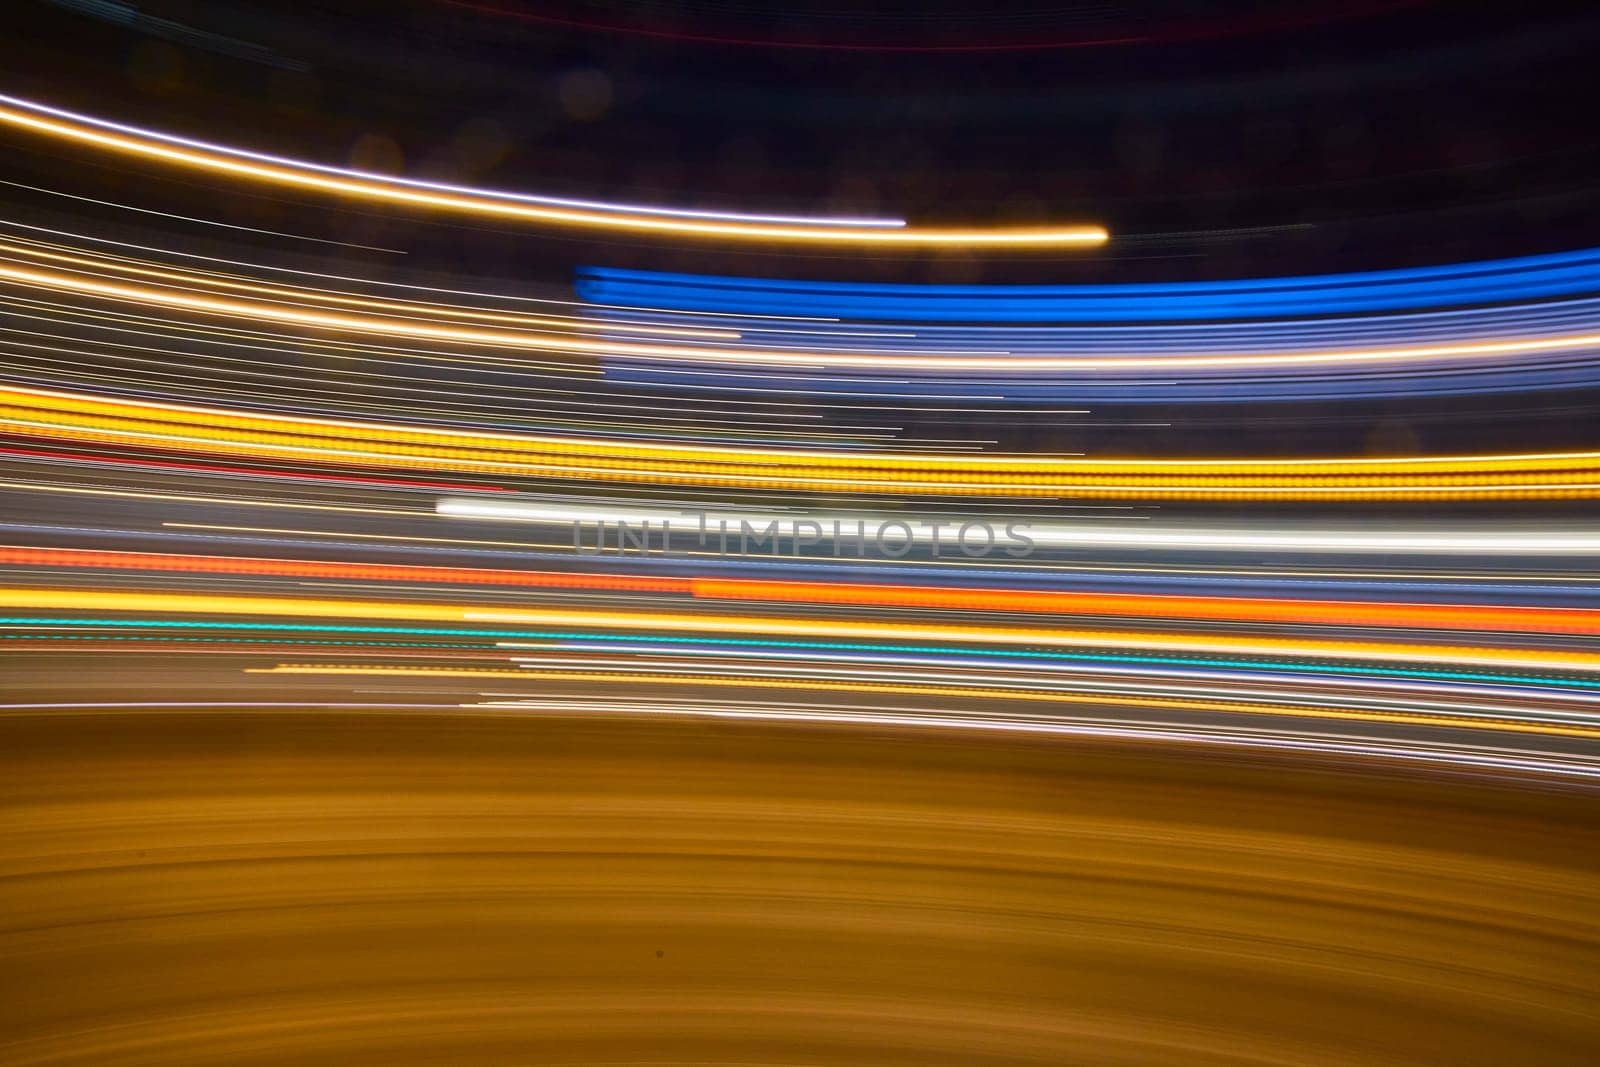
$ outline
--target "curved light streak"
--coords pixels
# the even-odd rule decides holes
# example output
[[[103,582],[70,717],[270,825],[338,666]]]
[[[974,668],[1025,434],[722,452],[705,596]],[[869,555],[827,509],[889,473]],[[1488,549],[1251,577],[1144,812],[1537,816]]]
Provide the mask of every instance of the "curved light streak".
[[[203,314],[307,326],[321,329],[495,347],[662,361],[780,367],[845,367],[883,370],[972,371],[1189,370],[1379,364],[1527,355],[1590,349],[1600,345],[1600,332],[1365,348],[1168,356],[1160,355],[1052,356],[997,353],[920,355],[901,352],[853,353],[828,350],[790,350],[752,346],[714,347],[597,340],[553,333],[438,326],[403,319],[308,310],[272,303],[197,295],[180,289],[101,281],[89,275],[0,265],[0,279],[24,286],[85,295],[140,305],[182,309]]]
[[[803,315],[885,322],[1087,323],[1208,321],[1378,311],[1567,296],[1600,291],[1600,249],[1592,249],[1498,260],[1338,274],[1267,277],[1198,282],[1056,285],[974,285],[896,284],[717,276],[599,267],[581,268],[577,284],[579,295],[595,304],[628,305],[713,314]]]
[[[688,238],[850,245],[1052,248],[1095,247],[1108,240],[1106,230],[1092,226],[1009,229],[920,229],[907,227],[903,220],[750,215],[563,199],[399,178],[259,153],[110,121],[0,93],[0,123],[56,139],[175,166],[233,176],[267,184],[428,209],[563,226]]]

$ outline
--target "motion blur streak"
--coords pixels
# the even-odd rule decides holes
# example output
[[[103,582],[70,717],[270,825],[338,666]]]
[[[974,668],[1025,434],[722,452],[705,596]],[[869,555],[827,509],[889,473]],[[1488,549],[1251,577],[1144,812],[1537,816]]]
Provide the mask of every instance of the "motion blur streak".
[[[1600,99],[1600,12],[1543,16],[1531,6],[1308,0],[1291,5],[940,0],[933,5],[651,0],[633,20],[601,0],[369,5],[17,0],[0,37],[0,945],[2,1067],[344,1067],[876,1065],[902,1067],[1595,1067],[1600,1058],[1600,151],[1584,100]]]
[[[1507,648],[1274,638],[1212,637],[1187,634],[1133,633],[923,624],[905,624],[754,615],[666,614],[557,610],[491,611],[466,605],[180,594],[155,594],[0,587],[0,607],[54,610],[94,609],[189,614],[240,614],[266,616],[400,619],[427,621],[491,621],[521,624],[726,633],[761,632],[798,636],[842,636],[888,640],[944,639],[990,644],[1039,644],[1068,647],[1181,649],[1227,653],[1368,658],[1378,660],[1461,663],[1521,667],[1538,670],[1600,670],[1600,652],[1548,650],[1530,654]]]
[[[692,363],[933,371],[1032,372],[1189,370],[1261,371],[1281,368],[1474,361],[1489,357],[1584,353],[1600,345],[1593,314],[1536,319],[1537,305],[1523,310],[1539,332],[1524,337],[1485,336],[1482,324],[1462,323],[1462,336],[1441,343],[1438,330],[1395,315],[1396,343],[1380,346],[1359,343],[1375,331],[1372,321],[1332,334],[1319,319],[1309,337],[1279,337],[1267,328],[1239,334],[1241,351],[1228,351],[1229,335],[1197,329],[1193,338],[1132,335],[1127,343],[1143,350],[1130,352],[1100,346],[1072,355],[1051,354],[1047,347],[1083,348],[1085,339],[1074,331],[957,333],[954,338],[909,326],[836,332],[817,324],[830,305],[806,306],[812,315],[751,325],[742,311],[720,313],[715,326],[679,315],[681,301],[670,302],[650,320],[595,314],[539,317],[478,306],[380,300],[352,291],[286,287],[192,271],[85,250],[49,251],[63,246],[0,242],[0,278],[18,285],[106,299],[147,307],[178,308],[216,316],[474,345]],[[680,345],[591,340],[573,332],[655,335],[683,339]],[[816,339],[813,347],[773,347],[761,334],[776,333],[779,323],[789,327],[781,333]],[[1568,284],[1588,290],[1600,289],[1600,272],[1589,268]],[[426,320],[454,319],[500,327],[495,330],[430,325]],[[1073,301],[1055,296],[1045,303],[1068,314],[1082,312]],[[693,347],[695,341],[738,342],[746,332],[756,344]],[[994,301],[974,300],[966,314],[983,318]],[[135,285],[119,280],[131,276],[172,283],[164,286]],[[1450,291],[1456,301],[1471,302],[1486,293]],[[367,311],[359,316],[319,310],[329,306]],[[1316,346],[1320,333],[1349,347]],[[1038,348],[1042,339],[1047,351],[1015,353],[1011,347]],[[1303,291],[1322,279],[1293,279]],[[80,270],[39,269],[65,263]]]
[[[269,156],[124,125],[0,94],[0,124],[101,150],[262,183],[421,208],[567,226],[608,229],[666,236],[754,241],[874,245],[1061,247],[1100,245],[1108,239],[1105,229],[1089,226],[993,230],[904,228],[902,220],[812,219],[745,216],[626,205],[591,204],[407,180]]]
[[[414,667],[377,667],[334,665],[289,665],[268,668],[251,668],[254,672],[323,675],[431,676],[460,678],[507,677],[572,681],[626,680],[631,683],[797,689],[867,693],[997,698],[1115,706],[1125,704],[1151,708],[1277,714],[1313,718],[1319,717],[1504,730],[1594,739],[1600,739],[1600,730],[1448,716],[1322,710],[1295,706],[1276,708],[1264,705],[1155,698],[1127,700],[1106,696],[1075,696],[965,687],[849,683],[820,680],[727,679],[716,675],[680,675],[633,672],[623,675],[587,672],[491,670]]]
[[[1112,595],[1063,591],[1027,592],[957,586],[947,587],[627,576],[432,566],[402,566],[348,562],[203,556],[0,546],[0,564],[362,579],[380,581],[419,581],[452,584],[642,591],[685,594],[701,598],[802,603],[944,608],[957,610],[1182,618],[1476,630],[1505,630],[1538,633],[1600,634],[1600,610],[1527,607],[1484,608],[1471,605],[1380,603],[1173,596]]]
[[[1099,460],[885,455],[637,445],[607,440],[567,440],[465,432],[447,433],[396,426],[256,414],[244,411],[112,399],[57,391],[0,387],[0,427],[50,438],[282,460],[596,480],[688,485],[972,496],[1057,497],[1065,495],[1094,499],[1503,499],[1600,497],[1600,453],[1279,460]]]
[[[1317,276],[1126,285],[1018,286],[895,285],[787,280],[780,284],[760,278],[736,278],[588,267],[579,274],[578,293],[595,304],[628,305],[713,313],[781,316],[799,312],[831,318],[885,321],[1030,322],[1204,321],[1414,309],[1481,302],[1578,295],[1600,290],[1600,248],[1488,262]]]
[[[1582,556],[1600,552],[1600,534],[1586,522],[1555,528],[1492,524],[1479,521],[1375,529],[1347,523],[1333,524],[1287,520],[1268,530],[1257,524],[1206,525],[1147,521],[1136,526],[1107,522],[1084,523],[1080,518],[1074,522],[1029,521],[1023,525],[1029,542],[1050,547],[1240,550],[1268,552],[1393,553],[1496,555],[1544,554]],[[534,523],[568,527],[605,524],[671,523],[679,532],[698,532],[701,515],[707,523],[706,543],[721,543],[725,526],[729,543],[736,544],[744,523],[757,528],[773,527],[775,535],[790,539],[813,531],[804,525],[809,522],[831,532],[837,523],[838,536],[898,521],[909,528],[911,543],[960,549],[962,517],[901,511],[866,514],[806,510],[801,517],[732,511],[722,507],[699,510],[609,505],[584,500],[530,503],[447,497],[436,504],[437,513],[446,517]],[[970,553],[960,552],[969,565],[976,565]]]

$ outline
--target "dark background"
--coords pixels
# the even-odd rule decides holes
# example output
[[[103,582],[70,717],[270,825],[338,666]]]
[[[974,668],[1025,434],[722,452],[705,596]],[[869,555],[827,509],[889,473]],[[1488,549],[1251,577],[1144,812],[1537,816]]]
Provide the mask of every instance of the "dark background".
[[[1594,242],[1593,189],[1600,166],[1592,108],[1600,17],[1581,6],[1313,0],[1295,3],[788,3],[777,12],[715,0],[621,3],[444,0],[376,5],[149,3],[128,6],[63,0],[14,6],[6,78],[10,91],[93,112],[310,158],[557,194],[745,210],[891,214],[922,222],[1102,221],[1119,239],[1103,254],[1017,262],[725,253],[650,245],[609,249],[608,263],[770,274],[1025,281],[1218,277],[1396,266],[1582,247]],[[575,242],[520,242],[517,268],[563,276]],[[467,249],[477,272],[502,253],[486,238]]]

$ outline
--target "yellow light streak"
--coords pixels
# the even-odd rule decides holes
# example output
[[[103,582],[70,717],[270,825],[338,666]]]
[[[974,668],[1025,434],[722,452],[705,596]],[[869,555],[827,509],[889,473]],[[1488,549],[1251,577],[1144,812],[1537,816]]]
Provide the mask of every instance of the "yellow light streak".
[[[44,437],[255,458],[591,481],[821,491],[978,496],[1197,499],[1490,499],[1600,496],[1600,452],[1311,459],[1116,459],[841,452],[653,443],[411,427],[125,399],[0,385],[0,426]]]

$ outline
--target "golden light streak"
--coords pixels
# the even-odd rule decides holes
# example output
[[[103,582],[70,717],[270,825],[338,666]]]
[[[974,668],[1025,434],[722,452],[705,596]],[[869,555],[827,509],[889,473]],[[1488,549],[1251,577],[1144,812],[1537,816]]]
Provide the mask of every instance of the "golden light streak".
[[[1600,496],[1600,453],[1309,459],[1122,459],[959,456],[899,452],[883,454],[665,444],[409,427],[392,424],[261,414],[238,410],[115,398],[0,385],[0,423],[38,436],[225,455],[596,481],[828,491],[1028,497],[1273,499],[1544,498]]]
[[[687,238],[860,246],[1051,248],[1092,248],[1106,243],[1109,234],[1098,225],[1007,229],[887,228],[818,224],[745,222],[663,216],[619,206],[616,210],[596,210],[498,199],[486,193],[450,192],[422,189],[377,177],[340,176],[318,172],[309,166],[252,160],[196,147],[180,146],[139,134],[116,132],[0,103],[0,123],[55,139],[191,170],[231,176],[263,184],[431,210],[561,226]]]

